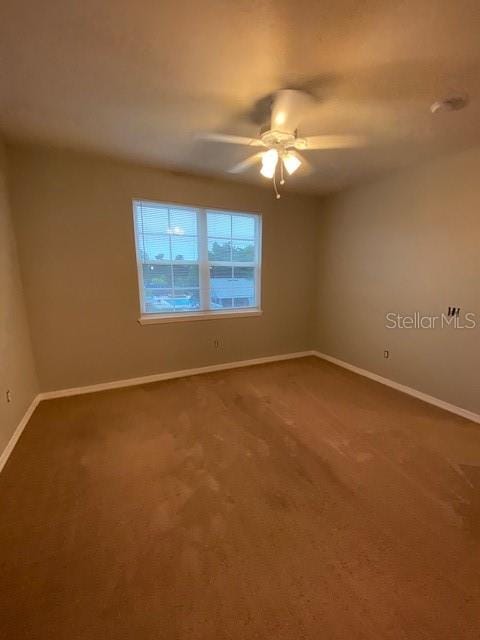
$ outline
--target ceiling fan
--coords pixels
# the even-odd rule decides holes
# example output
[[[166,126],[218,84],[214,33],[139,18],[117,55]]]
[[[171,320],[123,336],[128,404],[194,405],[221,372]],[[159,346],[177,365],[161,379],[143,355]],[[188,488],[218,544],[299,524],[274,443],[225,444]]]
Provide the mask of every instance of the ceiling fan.
[[[272,179],[277,199],[281,198],[276,185],[277,170],[280,174],[280,184],[284,184],[284,171],[290,176],[302,165],[311,170],[311,164],[298,152],[311,150],[349,148],[362,146],[365,142],[361,136],[353,135],[323,135],[304,137],[298,137],[298,126],[305,111],[312,99],[311,95],[304,91],[292,89],[283,89],[276,92],[272,101],[270,122],[261,129],[258,139],[218,133],[202,133],[198,137],[204,140],[263,148],[261,150],[229,169],[229,173],[240,173],[261,162],[260,172],[265,178]]]

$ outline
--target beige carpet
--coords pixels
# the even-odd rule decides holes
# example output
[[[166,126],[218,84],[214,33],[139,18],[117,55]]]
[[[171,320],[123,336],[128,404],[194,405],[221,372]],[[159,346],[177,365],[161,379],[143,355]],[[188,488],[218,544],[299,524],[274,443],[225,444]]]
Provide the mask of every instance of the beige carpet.
[[[477,640],[480,636],[480,427],[324,362],[307,358],[44,402],[37,409],[0,478],[0,637],[4,640],[241,640],[337,640],[374,639]]]

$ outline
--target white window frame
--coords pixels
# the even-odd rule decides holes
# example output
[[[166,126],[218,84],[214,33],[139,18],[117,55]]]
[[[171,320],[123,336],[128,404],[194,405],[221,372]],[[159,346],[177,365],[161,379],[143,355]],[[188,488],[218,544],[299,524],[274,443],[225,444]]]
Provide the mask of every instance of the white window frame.
[[[249,212],[168,202],[170,203],[141,199],[140,198],[132,200],[134,240],[137,268],[140,311],[138,322],[142,325],[177,322],[258,316],[262,314],[261,301],[261,281],[262,271],[261,267],[262,249],[262,215],[257,212]],[[255,264],[236,261],[227,263],[233,267],[255,266],[255,307],[243,307],[221,310],[217,309],[186,312],[160,313],[146,313],[144,301],[143,262],[140,257],[137,245],[138,230],[137,225],[136,207],[141,204],[170,207],[187,208],[197,211],[199,283],[201,306],[208,306],[210,298],[210,279],[209,270],[210,266],[228,266],[225,262],[208,261],[207,212],[215,212],[240,216],[255,216]],[[158,261],[159,264],[171,264],[176,261]],[[182,261],[178,264],[191,264],[191,262]]]

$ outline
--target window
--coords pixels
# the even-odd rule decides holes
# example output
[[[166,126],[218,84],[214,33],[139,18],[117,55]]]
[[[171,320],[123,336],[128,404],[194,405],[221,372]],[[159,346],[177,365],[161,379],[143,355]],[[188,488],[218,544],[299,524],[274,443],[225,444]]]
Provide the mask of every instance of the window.
[[[261,215],[232,212],[186,206],[140,201],[134,201],[134,220],[141,307],[140,322],[144,323],[234,315],[249,315],[260,312]]]

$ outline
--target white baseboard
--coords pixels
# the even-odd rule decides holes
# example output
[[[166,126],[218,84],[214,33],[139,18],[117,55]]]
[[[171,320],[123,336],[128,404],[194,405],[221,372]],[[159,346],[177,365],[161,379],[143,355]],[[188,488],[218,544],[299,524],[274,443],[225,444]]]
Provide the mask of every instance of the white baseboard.
[[[33,400],[14,432],[2,453],[0,455],[0,474],[3,469],[7,461],[19,439],[29,420],[40,401],[40,395],[37,395]]]
[[[71,396],[95,392],[145,384],[165,380],[225,370],[298,358],[315,355],[313,351],[298,352],[231,362],[175,371],[132,378],[91,385],[58,390],[41,393],[39,398],[43,400]]]
[[[313,354],[318,357],[341,367],[385,385],[435,406],[460,416],[476,423],[480,423],[480,415],[429,395],[425,393],[374,373],[351,364],[329,355],[313,350]]]

